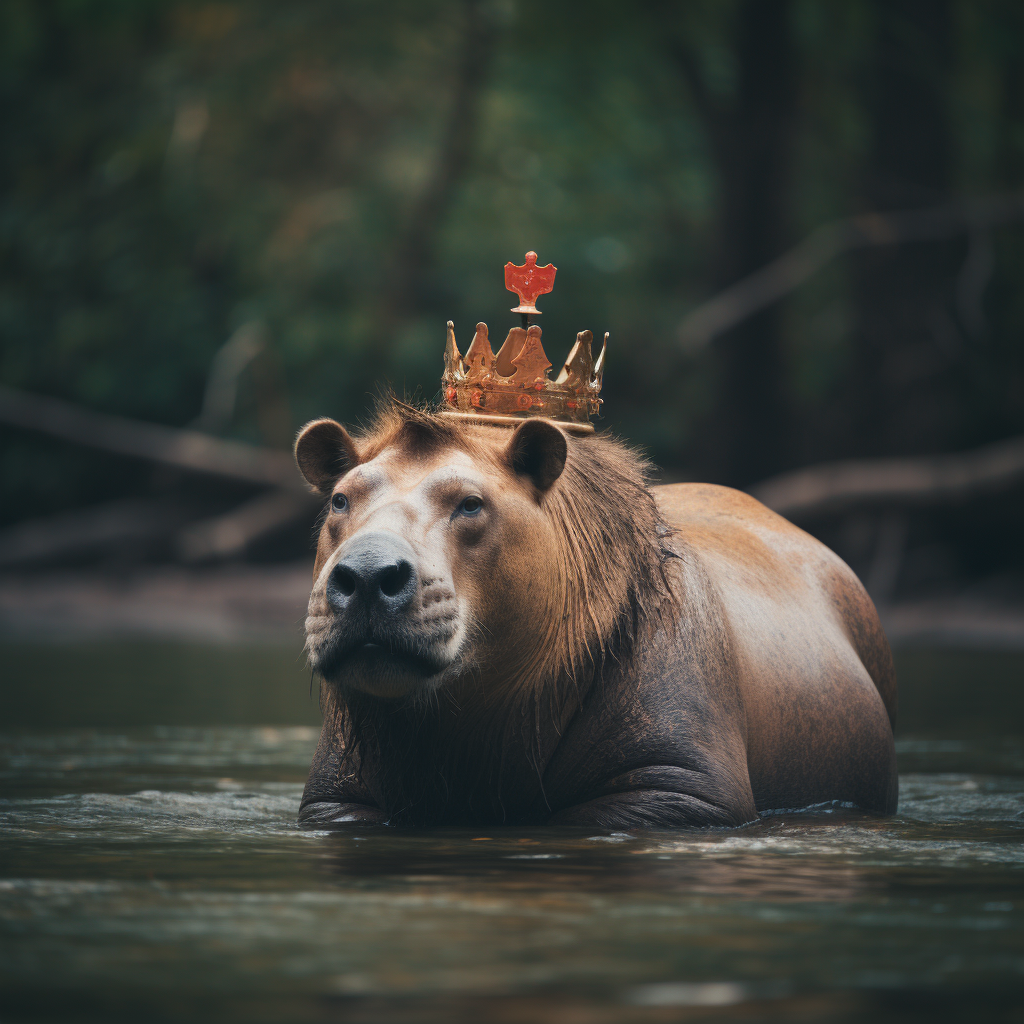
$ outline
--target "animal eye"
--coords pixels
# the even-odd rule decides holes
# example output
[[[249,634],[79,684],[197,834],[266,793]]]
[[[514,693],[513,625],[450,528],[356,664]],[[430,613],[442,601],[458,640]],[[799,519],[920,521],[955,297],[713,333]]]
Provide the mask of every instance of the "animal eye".
[[[481,510],[483,503],[481,498],[477,496],[467,496],[461,503],[457,511],[461,514],[468,516],[474,516]]]
[[[331,502],[332,510],[336,512],[342,512],[346,510],[348,506],[348,499],[343,493],[335,493],[332,497]]]

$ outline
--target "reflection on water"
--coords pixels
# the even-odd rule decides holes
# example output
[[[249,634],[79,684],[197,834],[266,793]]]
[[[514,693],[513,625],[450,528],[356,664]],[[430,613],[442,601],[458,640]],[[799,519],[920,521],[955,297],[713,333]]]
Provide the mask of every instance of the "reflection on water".
[[[992,722],[993,737],[955,735],[955,711],[941,730],[900,737],[901,797],[898,817],[884,821],[846,812],[769,818],[739,831],[601,833],[561,829],[309,832],[293,824],[316,733],[315,727],[148,727],[10,732],[0,740],[0,1002],[5,1020],[475,1021],[818,1020],[1020,1020],[1024,1007],[1024,749],[1019,719]]]

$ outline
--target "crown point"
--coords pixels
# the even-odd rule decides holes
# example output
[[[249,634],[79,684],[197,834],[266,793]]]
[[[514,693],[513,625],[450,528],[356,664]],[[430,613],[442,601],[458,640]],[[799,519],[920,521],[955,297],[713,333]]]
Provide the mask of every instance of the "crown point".
[[[522,348],[528,333],[521,327],[512,327],[494,359],[494,369],[501,377],[510,377],[516,372],[513,361]]]
[[[610,332],[605,332],[602,349],[594,365],[593,373],[599,389],[603,381],[603,374],[605,365],[606,353]]]
[[[482,322],[477,324],[474,337],[464,358],[464,362],[468,379],[476,380],[483,377],[490,372],[494,364],[495,358],[490,345],[487,324]]]
[[[527,331],[526,338],[519,351],[512,360],[516,368],[514,379],[515,383],[520,384],[532,385],[546,380],[547,370],[551,365],[544,351],[541,341],[541,328],[533,324]]]
[[[455,340],[454,325],[453,321],[447,321],[447,333],[445,353],[445,375],[453,377],[461,372],[462,368],[462,357]]]
[[[593,374],[593,359],[591,350],[593,337],[592,332],[588,331],[578,332],[576,342],[571,350],[561,371],[556,379],[556,383],[564,385],[571,390],[576,390],[582,387],[590,385]]]

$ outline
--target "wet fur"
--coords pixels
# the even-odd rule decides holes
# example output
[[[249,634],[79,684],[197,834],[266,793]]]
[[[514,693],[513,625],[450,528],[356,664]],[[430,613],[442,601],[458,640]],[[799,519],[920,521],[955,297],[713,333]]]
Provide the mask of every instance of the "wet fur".
[[[558,536],[559,560],[546,580],[561,614],[541,623],[544,633],[532,639],[533,658],[513,679],[489,679],[486,688],[472,682],[455,693],[443,688],[397,704],[359,693],[341,692],[324,680],[321,691],[322,708],[342,738],[338,774],[366,789],[381,806],[395,808],[394,822],[444,819],[448,804],[465,802],[481,820],[509,820],[523,814],[525,804],[544,800],[542,778],[545,751],[579,706],[585,692],[610,660],[622,671],[641,642],[671,615],[672,599],[664,566],[673,553],[663,543],[670,534],[648,486],[649,466],[636,452],[606,433],[573,441],[560,480],[541,500]],[[394,447],[425,456],[437,448],[460,448],[481,464],[498,461],[498,450],[459,422],[390,398],[382,404],[368,430],[355,439],[362,462]],[[507,807],[500,798],[512,772],[519,780],[520,800]],[[363,764],[380,766],[370,778]]]
[[[323,684],[325,723],[303,799],[303,816],[310,822],[465,824],[546,822],[603,827],[738,825],[770,810],[839,801],[886,814],[896,809],[897,785],[892,728],[897,706],[890,651],[870,600],[850,569],[824,546],[742,493],[702,484],[649,488],[645,461],[619,441],[601,434],[571,439],[565,469],[548,491],[535,495],[555,533],[557,554],[541,585],[544,613],[523,624],[532,655],[512,672],[504,664],[471,666],[456,682],[399,703]],[[391,400],[353,446],[358,462],[395,448],[413,458],[461,448],[477,466],[507,475],[508,430],[467,428],[461,422]]]

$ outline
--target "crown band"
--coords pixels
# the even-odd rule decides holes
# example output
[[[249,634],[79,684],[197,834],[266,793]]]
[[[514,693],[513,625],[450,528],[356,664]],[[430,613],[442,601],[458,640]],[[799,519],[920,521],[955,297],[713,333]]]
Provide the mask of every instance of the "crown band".
[[[452,409],[442,409],[438,415],[456,419],[464,422],[512,429],[522,420],[531,417],[517,417],[505,415],[486,415],[460,412]],[[579,434],[591,434],[595,432],[594,424],[589,423],[558,421],[560,427],[570,433]]]

